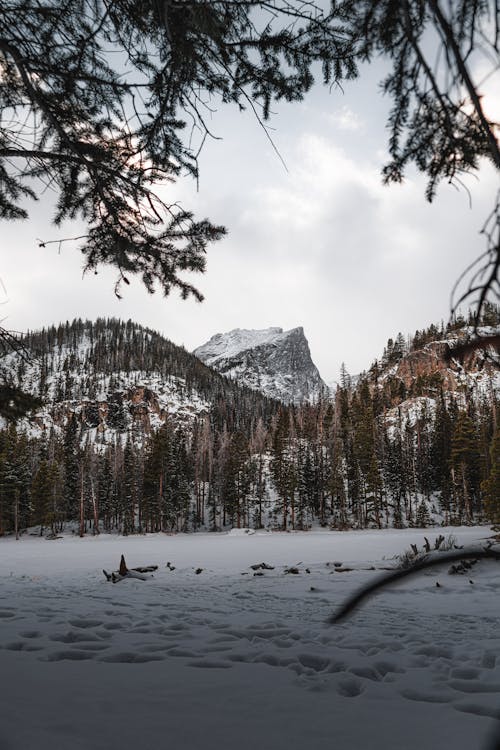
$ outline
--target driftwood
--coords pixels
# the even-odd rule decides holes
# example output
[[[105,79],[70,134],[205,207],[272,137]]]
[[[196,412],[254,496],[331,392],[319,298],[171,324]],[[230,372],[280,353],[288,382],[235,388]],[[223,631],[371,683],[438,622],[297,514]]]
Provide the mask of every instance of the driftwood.
[[[264,570],[274,570],[274,566],[272,566],[264,562],[256,564],[254,564],[250,566],[251,569],[255,571]]]
[[[126,578],[133,578],[141,580],[146,580],[152,577],[152,575],[147,575],[158,569],[158,565],[142,566],[131,569],[127,567],[124,556],[122,554],[120,562],[119,569],[110,573],[103,569],[103,573],[108,581],[116,583]]]

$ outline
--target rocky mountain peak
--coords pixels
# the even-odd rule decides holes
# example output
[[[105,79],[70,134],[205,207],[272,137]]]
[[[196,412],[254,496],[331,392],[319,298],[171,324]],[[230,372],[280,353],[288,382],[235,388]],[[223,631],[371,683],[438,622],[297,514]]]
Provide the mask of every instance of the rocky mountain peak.
[[[195,349],[193,353],[203,362],[221,373],[269,396],[288,403],[297,403],[316,400],[327,388],[312,360],[307,340],[302,326],[285,331],[278,326],[259,330],[243,329],[236,328],[226,333],[219,333],[211,337],[209,341]]]

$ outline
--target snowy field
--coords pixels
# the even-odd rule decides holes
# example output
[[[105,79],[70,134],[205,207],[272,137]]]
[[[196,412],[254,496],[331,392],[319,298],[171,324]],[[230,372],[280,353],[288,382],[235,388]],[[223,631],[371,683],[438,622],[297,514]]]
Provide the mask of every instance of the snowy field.
[[[453,533],[460,544],[479,544],[492,533],[486,528],[429,530],[231,534],[128,537],[65,538],[53,541],[30,537],[0,539],[0,750],[154,750],[158,748],[218,750],[420,750],[424,748],[482,749],[488,747],[500,712],[500,569],[497,562],[481,561],[466,576],[448,575],[446,567],[408,579],[373,598],[341,625],[328,625],[325,620],[350,593],[381,573],[367,568],[394,565],[392,557],[415,543],[422,546],[424,533],[432,540],[440,533]],[[157,564],[159,568],[149,581],[125,579],[114,585],[106,581],[101,569],[116,570],[122,552],[129,566]],[[262,562],[275,566],[257,577],[249,566]],[[286,567],[297,565],[300,574],[285,574]],[[337,572],[334,562],[352,570]]]

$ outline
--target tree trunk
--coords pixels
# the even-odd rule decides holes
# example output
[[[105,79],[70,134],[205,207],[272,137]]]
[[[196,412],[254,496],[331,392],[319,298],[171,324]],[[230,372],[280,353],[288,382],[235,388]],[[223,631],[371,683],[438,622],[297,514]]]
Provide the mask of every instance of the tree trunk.
[[[84,488],[83,469],[81,475],[81,484],[80,491],[81,489],[80,498],[80,519],[79,536],[82,537],[84,536]]]
[[[19,491],[17,488],[15,491],[14,518],[15,528],[15,536],[16,540],[19,540]]]

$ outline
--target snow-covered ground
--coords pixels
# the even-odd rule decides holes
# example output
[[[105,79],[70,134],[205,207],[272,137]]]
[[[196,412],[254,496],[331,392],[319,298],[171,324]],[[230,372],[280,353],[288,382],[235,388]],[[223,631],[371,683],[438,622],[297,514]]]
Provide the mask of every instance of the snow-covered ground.
[[[350,593],[379,573],[366,568],[393,565],[392,557],[416,542],[420,547],[425,533],[432,541],[438,532],[414,530],[237,534],[130,537],[65,538],[53,541],[30,537],[0,539],[0,749],[5,750],[129,750],[167,748],[176,750],[236,748],[240,750],[420,750],[424,748],[483,749],[495,730],[500,709],[500,584],[498,562],[483,561],[464,576],[448,576],[446,568],[409,579],[371,599],[347,621],[332,627],[325,620]],[[101,568],[115,569],[123,552],[129,566],[159,564],[159,569],[149,581],[125,580],[115,585],[106,581]],[[438,529],[455,535],[461,544],[479,543],[492,533],[486,528]],[[258,577],[249,566],[262,561],[275,567]],[[298,565],[299,575],[285,574],[285,568]],[[335,562],[354,570],[337,573]]]

